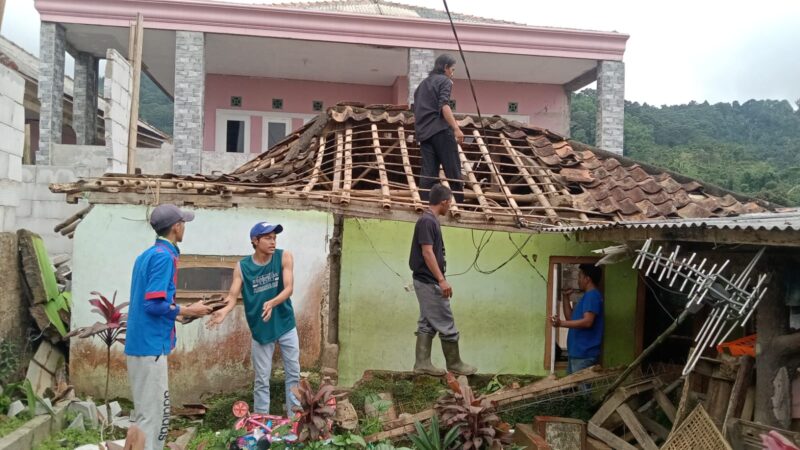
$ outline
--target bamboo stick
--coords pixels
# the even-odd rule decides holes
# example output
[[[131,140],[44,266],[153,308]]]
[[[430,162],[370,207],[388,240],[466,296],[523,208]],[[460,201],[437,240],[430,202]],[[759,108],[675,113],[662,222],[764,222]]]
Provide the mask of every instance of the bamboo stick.
[[[536,194],[537,198],[541,205],[546,207],[545,211],[547,215],[553,217],[555,223],[560,223],[558,216],[554,210],[550,208],[551,204],[526,168],[523,167],[522,161],[515,149],[512,147],[510,142],[504,134],[500,134],[501,141],[512,160],[518,165],[518,169],[527,183],[529,184],[531,190]]]
[[[384,160],[381,149],[377,125],[373,123],[371,127],[373,139],[373,146],[378,166],[381,183],[382,196],[383,198],[382,203],[382,207],[387,210],[391,208],[391,202],[389,192],[389,184]]]
[[[494,164],[482,138],[479,131],[477,129],[472,132],[487,164],[494,170],[497,182],[499,186],[507,197],[507,201],[509,205],[517,214],[522,215],[516,202],[511,196],[512,195],[505,183],[505,181],[502,176],[494,165]]]
[[[403,126],[399,126],[397,131],[398,133],[398,142],[399,142],[404,169],[414,205],[415,209],[419,212],[424,210],[419,193],[418,187],[417,187],[411,167],[408,151],[405,139],[405,132]]]
[[[311,178],[307,184],[304,187],[302,191],[301,197],[311,191],[316,184],[318,182],[321,170],[321,166],[323,161],[325,149],[325,138],[321,136],[319,139],[318,153],[312,173]]]
[[[452,189],[451,192],[451,198],[450,213],[455,219],[459,219],[461,217],[461,213],[457,205],[454,195],[452,195]],[[450,189],[449,183],[442,169],[439,170],[439,176],[441,180],[441,184],[449,189]]]
[[[344,155],[345,159],[344,170],[344,180],[343,195],[340,202],[347,205],[349,202],[352,185],[352,171],[353,167],[352,150],[352,128],[348,127],[345,132],[345,138]]]

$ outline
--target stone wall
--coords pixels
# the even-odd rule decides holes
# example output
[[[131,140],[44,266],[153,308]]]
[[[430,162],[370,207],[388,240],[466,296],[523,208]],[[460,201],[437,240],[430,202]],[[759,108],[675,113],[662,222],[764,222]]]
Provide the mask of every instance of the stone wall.
[[[107,54],[103,97],[106,102],[105,111],[105,142],[108,160],[107,172],[125,173],[127,169],[127,161],[131,100],[132,69],[126,58],[114,49],[108,49]]]
[[[433,50],[409,48],[408,61],[408,104],[413,104],[414,93],[417,87],[427,76],[432,69],[435,61],[435,55]]]
[[[596,143],[597,147],[622,155],[624,140],[624,63],[620,61],[600,61],[598,64],[597,85]]]
[[[200,32],[176,31],[176,38],[174,112],[174,125],[173,129],[175,152],[173,161],[174,165],[174,172],[180,174],[193,174],[201,172],[201,157],[203,150],[203,124],[205,84],[205,47],[204,34]]]
[[[51,145],[61,143],[63,114],[65,47],[66,43],[65,30],[60,24],[49,22],[41,22],[40,27],[40,43],[38,97],[40,104],[39,145],[35,160],[40,164],[50,164]]]

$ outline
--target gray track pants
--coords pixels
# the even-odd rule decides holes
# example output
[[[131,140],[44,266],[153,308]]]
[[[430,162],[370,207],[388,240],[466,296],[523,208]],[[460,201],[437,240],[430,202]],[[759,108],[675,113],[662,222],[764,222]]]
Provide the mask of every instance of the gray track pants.
[[[168,383],[168,374],[167,355],[162,355],[157,358],[153,356],[127,356],[128,379],[132,390],[134,405],[133,421],[140,427],[146,436],[145,445],[145,450],[160,450],[164,447],[169,429],[170,415],[170,401]]]

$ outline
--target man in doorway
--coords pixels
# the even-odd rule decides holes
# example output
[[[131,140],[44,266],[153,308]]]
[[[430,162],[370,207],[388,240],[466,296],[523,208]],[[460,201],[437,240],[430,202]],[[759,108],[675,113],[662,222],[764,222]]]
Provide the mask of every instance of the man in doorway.
[[[419,184],[422,201],[428,200],[430,187],[437,183],[440,164],[455,194],[456,203],[463,203],[463,194],[461,168],[457,146],[463,142],[464,136],[455,119],[450,104],[450,100],[456,61],[450,54],[442,54],[436,60],[433,68],[427,77],[420,84],[415,91],[413,109],[415,116],[415,128],[416,138],[420,145],[422,160],[421,174]]]
[[[286,417],[292,417],[292,406],[300,406],[291,389],[298,384],[300,376],[300,348],[294,313],[290,297],[293,292],[293,254],[277,247],[277,237],[283,230],[282,225],[259,222],[249,231],[254,254],[241,260],[234,270],[233,279],[226,301],[227,305],[213,314],[209,327],[220,325],[234,307],[241,293],[243,299],[246,318],[252,335],[251,358],[255,374],[254,393],[254,412],[265,414],[270,414],[270,394],[269,385],[272,368],[272,361],[276,343],[279,344],[285,372]]]
[[[159,450],[163,448],[169,430],[170,408],[167,358],[176,344],[175,321],[177,316],[190,317],[199,317],[209,314],[212,309],[200,302],[187,306],[178,306],[175,301],[178,259],[180,254],[177,244],[182,242],[185,230],[185,223],[194,220],[194,214],[189,211],[183,211],[171,204],[157,206],[151,213],[150,224],[158,236],[154,245],[143,252],[136,260],[133,268],[125,347],[129,383],[131,387],[134,404],[134,421],[144,434],[145,450]]]
[[[430,190],[429,207],[417,221],[412,240],[409,262],[409,266],[413,273],[414,286],[420,309],[420,316],[418,321],[414,373],[436,376],[445,375],[445,371],[434,366],[431,361],[431,349],[433,339],[438,332],[448,370],[460,375],[473,375],[478,369],[461,361],[459,349],[459,333],[455,325],[450,303],[453,293],[453,289],[445,278],[446,266],[444,243],[438,217],[446,214],[450,206],[452,193],[448,188],[436,183]]]
[[[573,309],[569,299],[574,290],[570,289],[562,290],[562,304],[564,317],[569,317],[569,320],[562,320],[556,315],[550,318],[552,326],[568,328],[567,348],[568,354],[568,375],[591,366],[598,364],[601,351],[604,328],[604,317],[603,298],[597,287],[600,283],[602,272],[600,268],[592,264],[580,264],[579,269],[578,282],[580,290],[584,293]]]

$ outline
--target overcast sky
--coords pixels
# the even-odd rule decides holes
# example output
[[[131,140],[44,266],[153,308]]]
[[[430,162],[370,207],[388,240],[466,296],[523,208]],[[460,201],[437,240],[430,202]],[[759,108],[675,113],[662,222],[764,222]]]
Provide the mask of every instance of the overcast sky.
[[[677,0],[657,2],[634,0],[562,0],[545,2],[533,0],[449,0],[450,11],[536,25],[623,32],[630,35],[624,59],[626,66],[626,99],[658,105],[684,103],[693,100],[715,102],[745,101],[749,99],[786,99],[793,103],[800,98],[800,0]],[[1,33],[33,53],[38,54],[38,14],[33,6],[33,0],[7,0]],[[403,3],[443,9],[440,0],[394,0]],[[240,3],[265,3],[265,0],[235,0]]]

